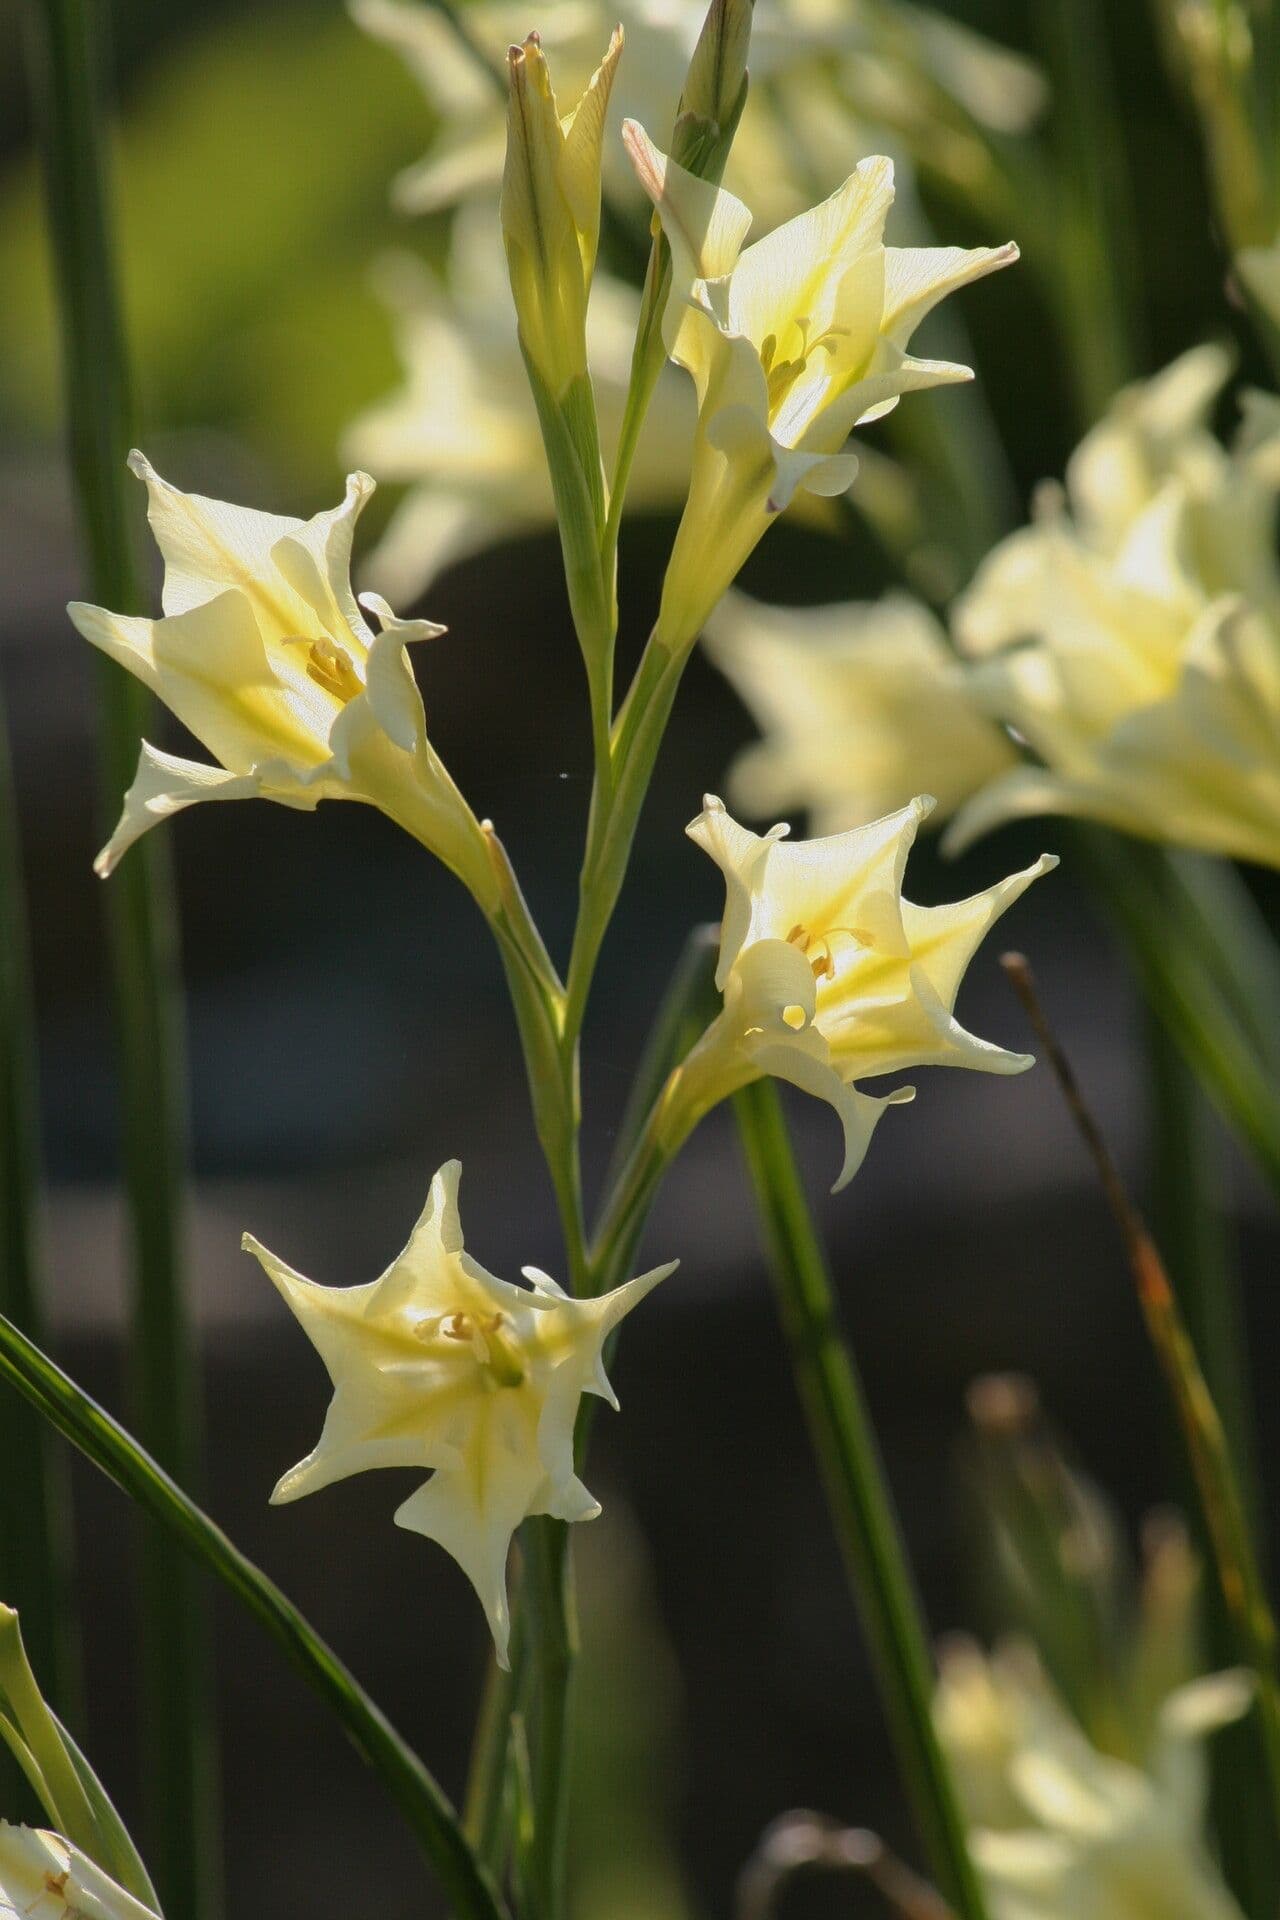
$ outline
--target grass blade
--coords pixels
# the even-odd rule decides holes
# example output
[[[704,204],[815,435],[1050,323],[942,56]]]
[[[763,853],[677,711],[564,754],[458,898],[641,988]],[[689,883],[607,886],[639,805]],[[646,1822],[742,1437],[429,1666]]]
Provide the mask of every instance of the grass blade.
[[[41,150],[61,317],[71,465],[95,598],[121,612],[142,610],[123,463],[130,437],[127,368],[110,230],[101,78],[103,9],[86,0],[28,0],[26,11],[34,107]],[[138,1424],[150,1448],[174,1471],[192,1480],[199,1449],[198,1382],[181,1281],[181,1191],[186,1153],[175,915],[163,841],[156,835],[135,851],[106,895],[120,1058],[122,1161],[131,1231],[134,1281],[131,1368]],[[164,1535],[147,1532],[141,1543],[141,1627],[149,1852],[166,1905],[194,1920],[214,1920],[221,1904],[215,1744],[207,1623],[187,1570]],[[121,669],[104,660],[99,669],[103,814],[112,820],[131,777],[151,701]]]
[[[25,901],[5,716],[0,708],[0,1310],[37,1340],[43,1338],[44,1322],[38,1240],[38,1133],[34,1017],[30,989]],[[73,1716],[78,1707],[78,1656],[68,1601],[71,1556],[69,1491],[65,1469],[39,1422],[15,1401],[0,1408],[0,1599],[19,1609],[29,1622],[30,1655],[46,1689]]]
[[[738,1126],[775,1281],[781,1316],[815,1453],[822,1469],[834,1525],[866,1632],[901,1765],[922,1838],[941,1890],[962,1920],[985,1920],[987,1906],[968,1850],[964,1823],[931,1717],[934,1676],[927,1635],[853,1357],[841,1330],[829,1271],[798,1172],[778,1096],[772,1081],[760,1080],[733,1097]]]

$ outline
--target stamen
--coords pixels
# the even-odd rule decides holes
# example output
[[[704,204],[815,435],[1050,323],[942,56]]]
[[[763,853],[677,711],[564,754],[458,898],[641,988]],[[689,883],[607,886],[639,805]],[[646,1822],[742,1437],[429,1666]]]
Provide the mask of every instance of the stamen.
[[[364,691],[364,685],[349,655],[326,635],[315,639],[300,635],[288,637],[283,644],[306,649],[306,675],[344,704]]]

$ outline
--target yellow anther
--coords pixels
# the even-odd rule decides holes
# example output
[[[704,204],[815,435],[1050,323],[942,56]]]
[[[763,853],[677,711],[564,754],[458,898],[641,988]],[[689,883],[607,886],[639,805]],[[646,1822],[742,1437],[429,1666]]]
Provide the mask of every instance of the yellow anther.
[[[301,641],[307,648],[306,675],[345,704],[364,690],[364,685],[350,657],[330,639],[326,636],[310,641]]]

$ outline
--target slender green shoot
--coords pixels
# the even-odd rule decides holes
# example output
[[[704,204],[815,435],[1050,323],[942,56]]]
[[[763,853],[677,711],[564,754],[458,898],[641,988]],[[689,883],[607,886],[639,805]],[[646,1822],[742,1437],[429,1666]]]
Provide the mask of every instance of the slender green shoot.
[[[26,0],[31,79],[45,178],[50,233],[61,315],[70,457],[94,597],[113,608],[141,611],[124,457],[130,441],[127,364],[109,218],[107,149],[102,85],[104,9],[87,0]],[[120,1067],[122,1153],[134,1272],[131,1374],[139,1425],[148,1445],[173,1470],[190,1479],[199,1453],[198,1381],[181,1280],[181,1193],[186,1153],[176,926],[165,848],[154,835],[133,853],[105,895],[113,963]],[[206,1621],[186,1570],[163,1535],[147,1534],[141,1547],[145,1781],[150,1805],[148,1850],[166,1903],[192,1920],[218,1913],[220,1877],[215,1746]],[[100,668],[101,791],[104,818],[113,818],[132,775],[151,700],[121,668],[104,660]]]
[[[830,1274],[795,1161],[777,1091],[771,1082],[761,1079],[733,1097],[739,1131],[775,1281],[780,1312],[813,1445],[825,1481],[831,1514],[873,1657],[900,1764],[929,1861],[941,1891],[962,1920],[985,1920],[987,1906],[968,1848],[962,1814],[933,1723],[934,1676],[928,1637],[851,1349],[841,1331]]]
[[[14,792],[9,763],[6,718],[0,707],[0,1310],[37,1339],[44,1338],[44,1309],[38,1223],[39,1155],[34,1013],[28,966],[28,934]],[[27,1410],[12,1402],[0,1407],[0,1557],[0,1600],[18,1608],[28,1623],[29,1651],[45,1688],[73,1718],[78,1710],[78,1663],[76,1641],[67,1602],[71,1568],[70,1503],[65,1464],[50,1447],[49,1436]]]

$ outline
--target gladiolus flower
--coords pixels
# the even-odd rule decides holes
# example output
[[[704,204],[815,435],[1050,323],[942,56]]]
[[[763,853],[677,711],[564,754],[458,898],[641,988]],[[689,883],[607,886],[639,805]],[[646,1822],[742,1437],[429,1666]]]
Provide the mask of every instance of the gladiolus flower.
[[[1001,1074],[1020,1073],[1034,1062],[966,1032],[953,1010],[964,971],[986,932],[1032,881],[1058,864],[1054,855],[965,901],[940,908],[921,908],[902,899],[901,886],[906,857],[932,800],[923,798],[879,821],[837,836],[787,844],[783,825],[761,837],[737,824],[715,796],[706,796],[704,810],[687,831],[725,873],[726,901],[716,979],[725,1009],[696,1045],[673,1089],[671,1125],[681,1127],[722,1097],[763,1074],[775,1075],[832,1104],[844,1128],[844,1158],[836,1189],[856,1173],[884,1107],[912,1099],[911,1087],[878,1098],[861,1091],[862,1080],[923,1065],[957,1066]]]
[[[1230,366],[1218,349],[1189,353],[1152,381],[1123,393],[1071,458],[1063,490],[1047,490],[1034,523],[1011,536],[989,555],[954,611],[958,644],[977,661],[968,681],[976,705],[1016,730],[1041,763],[1010,770],[977,793],[958,814],[947,839],[959,847],[1008,819],[1055,812],[1096,819],[1137,835],[1280,866],[1280,580],[1274,545],[1276,489],[1280,481],[1280,407],[1270,396],[1248,395],[1244,428],[1230,453],[1210,433],[1204,417]]]
[[[626,122],[622,132],[636,173],[657,210],[672,253],[672,284],[662,323],[668,353],[694,377],[699,409],[691,489],[667,573],[657,631],[671,652],[687,647],[766,529],[801,487],[823,496],[845,491],[857,462],[842,450],[854,427],[881,417],[908,391],[971,378],[971,370],[948,362],[914,359],[906,349],[915,328],[945,294],[1017,259],[1017,249],[892,249],[883,245],[883,228],[893,196],[893,164],[886,158],[866,159],[831,198],[742,251],[752,215],[731,193],[699,180],[657,149],[639,124]]]
[[[0,1822],[0,1920],[83,1920],[158,1920],[153,1911],[124,1890],[82,1853],[53,1832]]]
[[[359,1472],[380,1467],[432,1468],[432,1478],[398,1508],[396,1523],[437,1541],[456,1560],[476,1589],[491,1626],[499,1660],[506,1665],[509,1624],[505,1568],[512,1535],[524,1518],[545,1513],[569,1522],[594,1518],[601,1508],[574,1472],[574,1426],[582,1393],[594,1393],[618,1407],[601,1359],[605,1338],[676,1263],[660,1267],[599,1298],[573,1298],[538,1269],[524,1268],[528,1289],[495,1278],[465,1252],[457,1204],[460,1164],[453,1160],[440,1169],[407,1247],[377,1281],[347,1288],[320,1287],[296,1273],[247,1234],[242,1241],[272,1279],[325,1363],[335,1390],[320,1440],[312,1452],[279,1480],[272,1502],[287,1502]]]
[[[1017,753],[997,724],[975,709],[964,674],[929,608],[899,592],[874,602],[799,608],[774,608],[731,592],[711,616],[706,637],[711,654],[754,716],[765,736],[740,754],[731,771],[730,798],[755,817],[804,806],[817,833],[832,834],[879,819],[927,785],[932,788],[944,819],[968,796],[1017,764]]]
[[[375,483],[364,473],[350,476],[342,504],[305,522],[181,492],[160,478],[140,452],[129,463],[148,488],[150,523],[165,562],[162,619],[128,617],[77,601],[68,610],[79,632],[153,691],[222,764],[213,767],[179,758],[143,743],[138,771],[116,830],[94,864],[104,876],[146,829],[197,801],[262,797],[307,810],[323,799],[361,800],[378,807],[450,865],[486,909],[499,900],[496,876],[481,829],[428,740],[423,707],[405,645],[444,632],[429,620],[399,620],[377,594],[354,596],[349,579],[354,524]],[[373,635],[360,608],[372,612],[381,631]]]

